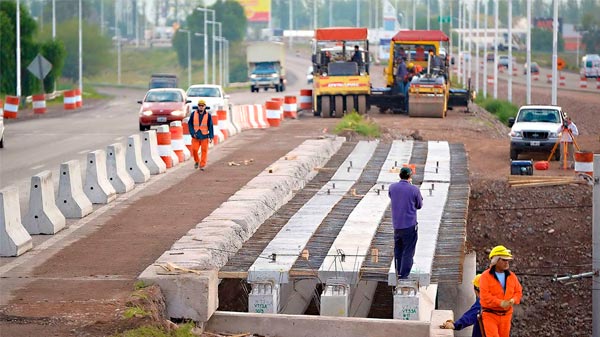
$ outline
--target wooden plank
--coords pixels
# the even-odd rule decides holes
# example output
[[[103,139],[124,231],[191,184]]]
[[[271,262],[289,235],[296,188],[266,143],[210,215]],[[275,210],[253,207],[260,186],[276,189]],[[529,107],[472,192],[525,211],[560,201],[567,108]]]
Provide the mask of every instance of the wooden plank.
[[[243,271],[219,271],[218,276],[218,278],[223,279],[246,279],[247,277],[247,272]]]

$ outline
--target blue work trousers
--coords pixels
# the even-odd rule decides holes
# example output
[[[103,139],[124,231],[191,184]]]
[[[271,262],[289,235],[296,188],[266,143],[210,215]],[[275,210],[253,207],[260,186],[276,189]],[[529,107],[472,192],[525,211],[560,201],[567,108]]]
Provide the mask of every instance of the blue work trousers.
[[[395,242],[394,252],[397,276],[401,279],[407,279],[412,268],[416,245],[418,238],[418,227],[414,226],[406,229],[394,229],[394,244]]]

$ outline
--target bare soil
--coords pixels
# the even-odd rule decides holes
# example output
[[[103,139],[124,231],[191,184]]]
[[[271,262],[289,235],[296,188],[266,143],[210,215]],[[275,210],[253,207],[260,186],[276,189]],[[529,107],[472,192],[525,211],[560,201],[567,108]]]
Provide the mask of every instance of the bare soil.
[[[307,139],[322,135],[324,129],[332,130],[336,121],[307,115],[276,128],[244,132],[212,151],[207,172],[194,171],[190,162],[151,185],[134,197],[124,200],[84,228],[80,239],[61,249],[40,266],[31,270],[16,270],[3,280],[3,284],[17,285],[14,292],[1,294],[11,297],[9,304],[0,308],[0,336],[107,336],[127,328],[121,318],[132,293],[136,276],[172,244],[272,162]],[[509,163],[508,128],[498,122],[486,112],[475,108],[475,112],[450,111],[446,119],[416,119],[401,115],[379,115],[372,110],[372,118],[384,128],[384,140],[408,137],[426,140],[447,140],[453,143],[465,143],[468,154],[472,191],[469,208],[467,245],[478,253],[478,269],[483,270],[487,265],[487,253],[494,245],[503,244],[513,250],[515,258],[512,268],[519,276],[524,287],[525,296],[515,315],[512,336],[591,336],[591,279],[579,280],[565,284],[552,282],[552,276],[591,271],[591,186],[540,187],[515,189],[508,186]],[[600,122],[595,113],[600,103],[600,95],[564,91],[559,93],[559,104],[567,108],[581,132],[578,142],[586,149],[600,154],[598,136]],[[572,171],[559,170],[554,161],[549,171],[535,171],[535,175],[573,175]],[[537,103],[550,102],[550,92],[545,89],[533,89]],[[515,85],[514,103],[524,104],[524,88]],[[240,162],[253,158],[251,165],[229,166],[230,161]],[[500,85],[500,97],[506,97],[505,86]]]

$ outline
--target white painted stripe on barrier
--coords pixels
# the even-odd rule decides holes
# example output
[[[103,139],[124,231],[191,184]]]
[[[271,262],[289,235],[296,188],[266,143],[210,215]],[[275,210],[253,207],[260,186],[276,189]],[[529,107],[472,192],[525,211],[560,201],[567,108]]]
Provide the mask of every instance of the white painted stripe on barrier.
[[[257,117],[257,120],[260,128],[269,128],[270,126],[268,122],[266,121],[265,112],[264,106],[260,104],[256,104],[254,105]]]
[[[61,164],[60,168],[59,187],[56,202],[58,207],[66,218],[82,218],[89,214],[93,211],[92,203],[84,192],[82,185],[82,178],[79,161],[75,160],[72,160]]]
[[[293,112],[297,111],[297,103],[284,103],[283,106],[283,111],[293,111]]]
[[[151,175],[154,175],[166,172],[166,165],[159,155],[156,134],[156,130],[144,131],[141,139],[142,141],[142,158],[144,163],[149,170]]]
[[[66,219],[56,204],[54,192],[54,188],[51,171],[45,170],[36,175],[32,176],[31,181],[29,203],[29,209],[27,214],[23,220],[23,224],[29,234],[54,234],[65,228],[66,223]]]
[[[594,171],[593,166],[593,162],[578,162],[576,161],[574,165],[574,171],[581,172],[592,172]]]
[[[171,155],[172,150],[170,146],[168,145],[158,145],[157,148],[159,156],[164,157],[170,157]]]
[[[88,153],[87,158],[86,177],[84,187],[84,192],[92,203],[97,204],[106,204],[116,199],[116,191],[110,183],[107,176],[106,155],[105,150],[98,150]]]
[[[143,183],[149,180],[150,176],[150,172],[144,163],[142,157],[141,153],[141,149],[140,136],[137,134],[128,137],[128,143],[126,153],[126,163],[127,171],[135,183]]]
[[[32,106],[34,109],[45,108],[46,108],[46,101],[34,101],[32,102]]]
[[[6,257],[11,256],[19,256],[32,248],[32,238],[22,224],[21,219],[19,199],[17,186],[8,186],[0,191],[0,256]]]
[[[64,99],[64,103],[67,104],[72,104],[76,103],[77,100],[76,97],[65,96]]]
[[[117,193],[125,193],[133,189],[135,185],[134,181],[127,171],[126,164],[125,154],[123,146],[121,143],[115,143],[108,146],[106,152],[107,176],[110,183]]]
[[[280,118],[280,111],[278,110],[266,109],[266,115],[267,119],[276,119]]]
[[[255,107],[255,105],[248,105],[247,107],[249,124],[252,129],[260,128],[258,121],[256,118]]]
[[[18,112],[18,105],[16,105],[4,102],[4,109],[5,111],[14,112]]]

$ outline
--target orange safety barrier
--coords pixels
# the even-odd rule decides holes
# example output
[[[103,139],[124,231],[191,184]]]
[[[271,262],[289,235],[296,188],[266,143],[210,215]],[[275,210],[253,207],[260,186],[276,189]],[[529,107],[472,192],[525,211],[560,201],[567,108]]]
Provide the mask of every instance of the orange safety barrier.
[[[47,110],[46,105],[45,96],[44,94],[40,94],[38,95],[32,95],[32,102],[33,110],[35,114],[41,114],[46,113]]]
[[[566,80],[565,76],[561,76],[563,75],[559,76],[559,85],[561,86],[565,86],[566,84]]]
[[[552,74],[547,74],[547,83],[552,83]]]
[[[17,116],[19,105],[20,100],[19,97],[15,96],[6,96],[6,101],[4,104],[4,118],[8,119],[12,119],[17,118]]]
[[[280,108],[279,106],[280,114],[280,120],[284,120],[283,110],[284,98],[277,97],[275,98],[271,98],[272,101],[276,101],[280,102]]]
[[[580,88],[585,88],[589,87],[587,85],[587,78],[585,76],[581,76],[583,77],[580,77]]]
[[[596,80],[597,84],[596,88],[599,90],[600,90],[600,75],[598,78],[597,76],[597,82]]]
[[[179,162],[183,162],[186,160],[184,152],[184,148],[185,146],[183,140],[183,128],[180,121],[174,121],[169,124],[169,129],[171,136],[171,145],[172,149],[178,157]],[[188,158],[189,160],[189,155]]]
[[[254,105],[255,114],[256,118],[255,118],[258,123],[258,128],[268,128],[269,124],[266,119],[266,113],[263,105],[257,104]]]
[[[409,167],[411,169],[412,173],[412,175],[416,174],[416,164],[403,164],[403,167]]]
[[[281,115],[280,111],[281,107],[281,102],[277,101],[267,101],[265,104],[266,114],[267,120],[268,122],[271,127],[277,127],[280,125],[281,119]]]
[[[245,105],[244,108],[244,112],[246,116],[249,126],[249,128],[254,129],[259,128],[259,125],[255,115],[255,106],[253,105]]]
[[[217,115],[211,115],[211,116],[213,123],[213,132],[214,136],[213,141],[213,145],[217,145],[223,141],[224,137],[221,131],[219,124],[219,120]]]
[[[587,174],[591,176],[593,175],[593,169],[594,153],[586,151],[576,151],[574,155],[575,162],[574,169],[575,173],[583,173]]]
[[[3,117],[4,113],[3,111],[4,103],[2,99],[0,99],[0,117]]]
[[[494,77],[492,76],[488,76],[487,79],[487,84],[489,85],[493,85],[494,83]]]
[[[67,90],[63,92],[64,98],[64,109],[67,110],[72,110],[76,108],[76,102],[75,91],[73,90]]]
[[[301,89],[300,91],[299,106],[299,110],[312,110],[312,90],[308,89]]]
[[[187,147],[189,151],[192,151],[192,138],[189,131],[189,124],[188,126],[189,117],[185,117],[182,121],[183,137],[184,143],[186,147]]]
[[[217,111],[217,115],[218,119],[222,126],[224,126],[227,120],[227,111],[222,109],[218,110]],[[225,128],[221,128],[221,131],[225,141],[229,136],[229,131]]]
[[[83,103],[82,102],[82,93],[80,89],[78,88],[73,91],[75,91],[76,105],[77,108],[82,107]]]
[[[167,125],[161,125],[157,130],[156,137],[157,135],[158,153],[161,158],[165,163],[167,168],[172,168],[174,165],[173,159],[171,154],[172,150],[171,134]]]
[[[295,119],[297,118],[297,104],[296,97],[294,96],[285,96],[284,98],[283,111],[284,118],[288,118]]]

